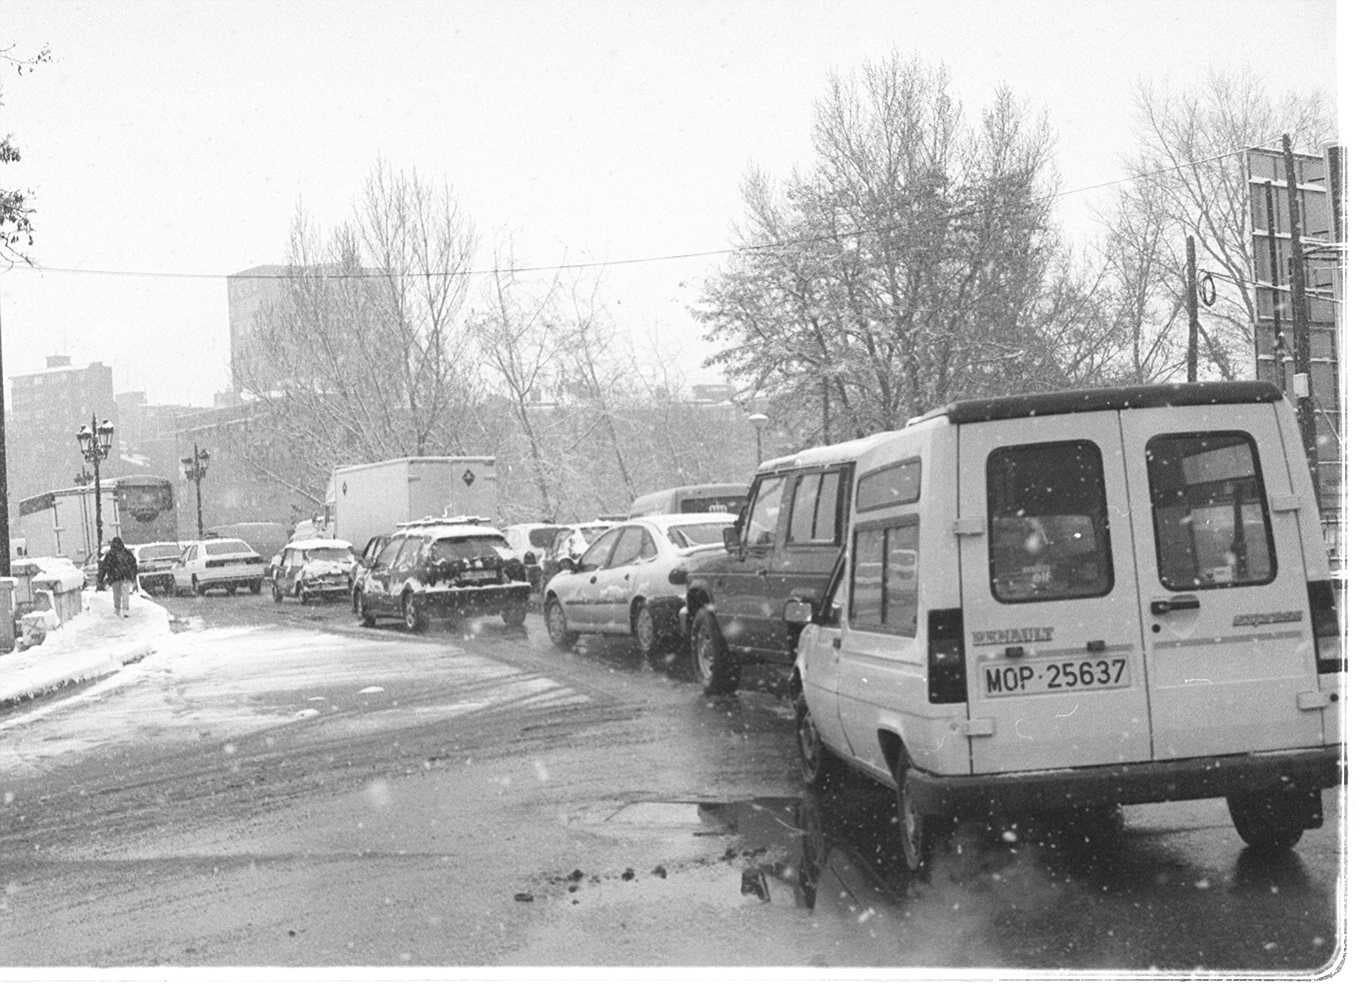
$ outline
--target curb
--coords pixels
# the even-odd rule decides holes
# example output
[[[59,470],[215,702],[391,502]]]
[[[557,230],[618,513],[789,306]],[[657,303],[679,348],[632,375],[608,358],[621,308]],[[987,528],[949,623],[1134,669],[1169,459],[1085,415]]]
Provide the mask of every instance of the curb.
[[[138,644],[121,653],[110,654],[104,665],[98,668],[64,677],[32,691],[0,698],[0,711],[4,711],[40,698],[49,696],[69,687],[92,683],[116,673],[125,666],[139,662],[157,651],[156,642]]]

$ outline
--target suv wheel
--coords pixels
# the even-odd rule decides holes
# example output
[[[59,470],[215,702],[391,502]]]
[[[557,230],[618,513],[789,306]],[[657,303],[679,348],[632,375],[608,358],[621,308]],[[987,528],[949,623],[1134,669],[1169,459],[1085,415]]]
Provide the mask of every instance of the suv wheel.
[[[803,693],[798,692],[794,700],[795,723],[802,778],[807,786],[819,789],[832,790],[837,786],[841,777],[841,764],[824,745],[813,721]]]
[[[1321,812],[1320,791],[1254,791],[1226,797],[1230,816],[1239,835],[1252,850],[1265,853],[1284,851],[1297,843],[1308,826],[1308,818],[1314,811]]]
[[[578,639],[578,633],[568,629],[566,617],[561,604],[558,599],[552,598],[545,603],[544,615],[547,633],[552,643],[561,650],[572,650]]]
[[[402,596],[402,615],[405,628],[410,632],[416,633],[424,630],[426,626],[426,619],[421,610],[421,604],[415,592],[408,591]]]
[[[708,609],[703,611],[695,622],[691,636],[692,667],[694,679],[703,686],[704,693],[708,695],[731,695],[738,689],[740,673],[738,664],[730,653],[713,612]]]

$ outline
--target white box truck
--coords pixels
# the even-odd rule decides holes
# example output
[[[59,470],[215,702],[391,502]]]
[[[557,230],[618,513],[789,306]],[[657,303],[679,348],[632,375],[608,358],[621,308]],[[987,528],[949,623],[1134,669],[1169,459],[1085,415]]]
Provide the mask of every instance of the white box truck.
[[[397,523],[446,516],[479,516],[494,519],[497,508],[497,480],[493,456],[447,456],[443,457],[410,457],[334,468],[326,494],[324,524],[326,535],[349,541],[358,552],[376,535],[391,533]]]

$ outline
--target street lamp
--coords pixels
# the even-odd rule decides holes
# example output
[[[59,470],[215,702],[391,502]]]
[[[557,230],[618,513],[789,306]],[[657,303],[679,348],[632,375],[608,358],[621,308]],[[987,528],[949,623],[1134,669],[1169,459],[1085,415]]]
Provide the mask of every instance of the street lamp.
[[[93,413],[89,426],[82,425],[76,436],[84,460],[92,465],[95,495],[96,555],[97,561],[103,541],[100,472],[100,462],[107,458],[112,445],[114,427],[108,419],[97,423]]]
[[[756,442],[757,463],[761,464],[763,460],[763,452],[762,433],[769,421],[769,417],[765,413],[757,412],[748,416],[747,420],[755,428]]]
[[[206,473],[210,456],[208,450],[201,450],[196,442],[192,456],[182,457],[180,461],[182,473],[186,479],[194,482],[196,491],[197,523],[198,539],[202,540],[204,536],[202,509],[201,482]]]

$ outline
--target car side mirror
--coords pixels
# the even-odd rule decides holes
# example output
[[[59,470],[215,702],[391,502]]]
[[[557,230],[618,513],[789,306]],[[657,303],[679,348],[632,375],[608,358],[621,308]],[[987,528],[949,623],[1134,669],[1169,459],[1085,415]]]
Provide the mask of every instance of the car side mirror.
[[[738,551],[739,543],[739,537],[738,530],[733,526],[725,526],[722,531],[723,544],[726,550],[733,553]]]
[[[578,562],[573,557],[562,557],[557,564],[560,571],[578,571]]]
[[[531,566],[538,564],[538,559],[534,551],[528,550],[523,556],[522,560],[524,565]]]
[[[784,611],[784,620],[789,624],[806,624],[811,622],[814,616],[813,607],[809,601],[798,599],[788,599],[785,604]]]

